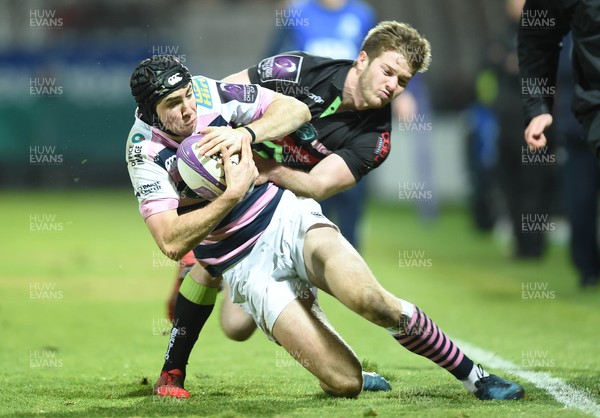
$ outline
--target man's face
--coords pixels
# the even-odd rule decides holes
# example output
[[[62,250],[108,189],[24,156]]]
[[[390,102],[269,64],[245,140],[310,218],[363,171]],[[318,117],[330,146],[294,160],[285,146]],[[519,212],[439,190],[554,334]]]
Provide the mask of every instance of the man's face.
[[[156,112],[163,126],[177,135],[185,138],[193,134],[195,129],[196,121],[196,101],[192,89],[191,82],[188,85],[171,93],[160,100],[156,107]]]
[[[364,51],[361,51],[357,61],[357,67],[360,71],[359,78],[359,92],[365,102],[369,108],[381,108],[388,104],[403,91],[411,78],[410,68],[406,60],[401,54],[391,51],[385,51],[371,61]]]

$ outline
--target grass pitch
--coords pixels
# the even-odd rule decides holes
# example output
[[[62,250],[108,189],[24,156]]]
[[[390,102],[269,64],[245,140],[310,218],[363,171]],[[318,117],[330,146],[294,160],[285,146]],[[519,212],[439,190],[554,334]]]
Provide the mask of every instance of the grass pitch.
[[[447,372],[401,348],[386,332],[363,320],[326,295],[321,296],[323,308],[332,323],[370,369],[375,369],[390,379],[394,391],[386,393],[364,393],[357,399],[338,399],[323,395],[315,378],[294,362],[284,351],[257,333],[246,343],[229,342],[219,329],[215,310],[203,332],[189,363],[186,387],[193,393],[190,400],[156,399],[149,394],[162,364],[169,326],[165,318],[165,299],[171,288],[175,264],[160,254],[138,213],[136,201],[129,191],[85,193],[3,192],[0,323],[3,332],[0,354],[0,416],[93,417],[97,416],[348,417],[378,416],[385,417],[566,417],[590,416],[576,408],[567,408],[546,391],[528,381],[514,376],[526,389],[526,398],[517,402],[481,402],[474,398]],[[600,402],[600,292],[579,292],[565,248],[551,247],[546,258],[541,262],[512,263],[495,240],[474,233],[465,214],[459,210],[444,210],[436,223],[422,224],[411,209],[372,204],[365,220],[364,256],[381,283],[391,292],[420,306],[447,334],[511,362],[523,370],[544,371],[587,396],[597,406]],[[505,376],[510,373],[493,369],[489,371]]]

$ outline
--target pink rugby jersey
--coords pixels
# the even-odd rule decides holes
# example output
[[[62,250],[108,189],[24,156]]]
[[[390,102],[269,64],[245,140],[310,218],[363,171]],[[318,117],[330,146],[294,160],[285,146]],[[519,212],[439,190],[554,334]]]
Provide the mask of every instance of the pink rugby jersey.
[[[128,170],[135,194],[138,200],[140,213],[145,219],[155,214],[176,208],[179,214],[204,206],[209,203],[189,189],[182,180],[177,169],[176,152],[179,144],[171,139],[161,131],[145,123],[136,115],[135,121],[127,139],[126,154]],[[266,183],[256,188],[249,194],[233,209],[204,241],[194,249],[194,253],[199,262],[214,276],[218,276],[227,268],[248,254],[269,223],[284,190],[270,183]],[[257,85],[245,85],[225,83],[200,76],[192,77],[193,90],[196,100],[197,119],[195,133],[209,126],[233,126],[244,125],[261,117],[273,98],[273,92]]]

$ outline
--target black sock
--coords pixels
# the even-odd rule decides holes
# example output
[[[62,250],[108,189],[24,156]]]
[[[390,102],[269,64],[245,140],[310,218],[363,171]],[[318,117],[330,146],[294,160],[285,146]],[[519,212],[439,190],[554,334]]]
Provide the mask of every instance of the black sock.
[[[200,305],[192,302],[179,293],[177,299],[174,314],[173,327],[171,331],[168,347],[165,356],[165,362],[162,369],[164,371],[175,369],[180,369],[184,374],[189,357],[200,332],[210,315],[214,307],[214,303],[209,305],[204,304]]]

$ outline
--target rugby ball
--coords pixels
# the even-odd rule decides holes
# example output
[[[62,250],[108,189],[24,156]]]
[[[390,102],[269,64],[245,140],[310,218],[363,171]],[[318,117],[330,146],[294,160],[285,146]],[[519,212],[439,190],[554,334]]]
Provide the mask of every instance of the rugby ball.
[[[177,151],[177,167],[182,179],[190,189],[200,196],[208,200],[214,200],[224,192],[227,187],[223,165],[220,159],[220,153],[210,157],[204,156],[200,154],[200,150],[196,145],[202,139],[203,135],[197,134],[189,137],[182,141]],[[232,163],[237,164],[240,157],[236,154],[231,157]]]

